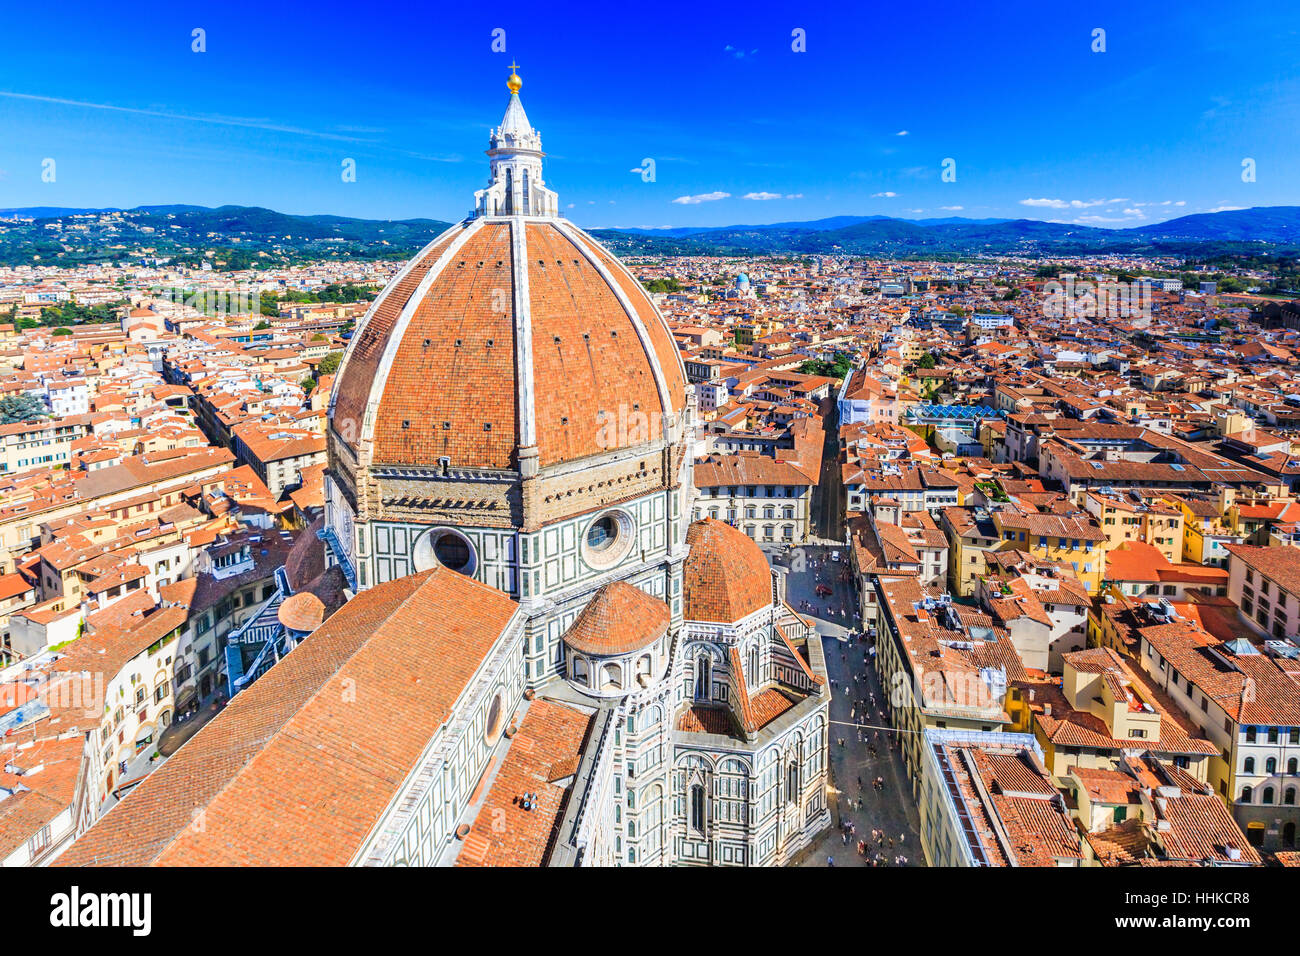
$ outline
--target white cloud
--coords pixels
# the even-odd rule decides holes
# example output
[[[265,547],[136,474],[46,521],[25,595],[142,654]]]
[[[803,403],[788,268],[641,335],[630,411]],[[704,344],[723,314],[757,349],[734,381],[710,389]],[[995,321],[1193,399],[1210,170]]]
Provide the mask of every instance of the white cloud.
[[[746,200],[773,200],[783,198],[780,193],[761,191],[763,192],[752,192],[745,194],[742,198]]]
[[[965,208],[960,205],[953,205],[951,206],[941,206],[940,209],[946,211],[961,211]]]
[[[886,191],[884,192],[879,192],[872,194],[871,198],[894,198],[897,194],[892,191]]]
[[[1102,215],[1096,214],[1080,216],[1072,221],[1076,224],[1128,223],[1146,219],[1145,213],[1138,209],[1129,207],[1122,210],[1122,215]]]
[[[1246,207],[1227,205],[1212,208],[1207,212],[1214,213],[1228,211],[1238,211]]]
[[[796,194],[788,194],[784,197],[787,199],[800,199],[804,198],[802,193],[798,193]]]
[[[1063,209],[1080,209],[1128,202],[1128,198],[1081,200],[1071,200],[1040,198],[1021,199],[1019,203],[1026,206],[1042,208]]]
[[[675,204],[698,204],[704,202],[716,201],[732,197],[730,193],[721,191],[715,191],[709,193],[693,195],[681,196],[671,200]]]
[[[901,137],[909,135],[909,130],[901,130],[894,135]]]

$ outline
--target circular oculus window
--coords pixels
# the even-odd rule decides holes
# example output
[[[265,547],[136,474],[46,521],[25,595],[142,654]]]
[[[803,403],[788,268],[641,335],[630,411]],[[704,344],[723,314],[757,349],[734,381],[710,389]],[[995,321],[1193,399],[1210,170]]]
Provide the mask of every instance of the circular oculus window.
[[[470,576],[476,571],[477,555],[470,540],[458,531],[448,528],[432,529],[420,537],[416,545],[413,557],[416,571],[423,571],[435,567],[444,567]]]
[[[584,559],[592,568],[602,569],[611,567],[623,559],[631,549],[635,541],[635,530],[632,518],[623,511],[610,511],[598,515],[587,527],[583,535],[582,550]]]

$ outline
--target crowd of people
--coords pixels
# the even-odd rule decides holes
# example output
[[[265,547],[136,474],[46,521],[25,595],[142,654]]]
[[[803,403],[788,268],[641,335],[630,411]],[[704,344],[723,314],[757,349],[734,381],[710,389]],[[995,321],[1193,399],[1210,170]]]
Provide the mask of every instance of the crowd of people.
[[[847,645],[841,652],[842,673],[849,675],[843,680],[830,678],[832,694],[843,694],[851,703],[849,715],[858,744],[865,746],[873,764],[889,748],[898,749],[896,735],[891,731],[887,703],[882,692],[878,694],[869,677],[873,664],[871,642],[866,631],[851,631],[846,638]],[[884,794],[887,786],[883,773],[865,779],[859,774],[856,779],[857,794],[849,793],[852,786],[846,779],[841,786],[839,825],[842,846],[852,846],[862,862],[870,866],[906,866],[910,861],[904,850],[907,841],[906,831],[892,837],[883,826],[873,826],[869,836],[858,837],[855,815],[869,814],[872,810],[866,799],[868,785],[874,794]],[[830,583],[840,577],[838,563],[826,558],[812,558],[809,563],[819,582]],[[849,618],[848,608],[837,609],[829,605],[823,609],[811,600],[802,600],[799,605],[802,610],[829,620]],[[835,737],[835,745],[843,752],[849,747],[845,737]],[[852,774],[852,762],[844,762],[840,774]],[[826,866],[836,866],[834,856],[827,855]],[[857,653],[863,653],[861,667],[857,667]]]

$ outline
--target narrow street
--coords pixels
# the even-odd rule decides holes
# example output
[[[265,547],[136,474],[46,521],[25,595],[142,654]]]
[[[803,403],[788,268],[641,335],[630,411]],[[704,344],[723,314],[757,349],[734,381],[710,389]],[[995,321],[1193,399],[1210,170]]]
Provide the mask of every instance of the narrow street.
[[[844,510],[841,500],[842,487],[838,461],[839,443],[838,406],[833,393],[823,404],[823,419],[825,431],[825,438],[819,483],[815,490],[812,503],[811,535],[825,540],[840,542],[845,541],[842,517]]]
[[[880,854],[882,865],[895,866],[897,857],[906,857],[908,866],[925,865],[918,838],[919,819],[900,754],[889,745],[893,737],[880,705],[883,697],[866,643],[850,641],[850,633],[859,626],[854,618],[852,584],[840,579],[846,566],[841,549],[822,546],[808,546],[787,551],[779,547],[765,548],[773,565],[786,570],[786,600],[805,617],[811,617],[822,640],[833,693],[830,709],[830,735],[831,805],[834,824],[802,857],[796,866],[825,867],[831,857],[835,866],[868,866],[870,861],[857,853],[857,841],[867,840],[869,855]],[[856,830],[846,841],[840,826],[851,821]],[[832,588],[830,596],[819,596],[814,592],[819,583]],[[884,831],[884,843],[872,840],[872,829]],[[883,789],[877,791],[873,784],[877,777],[883,778]],[[868,702],[872,693],[878,702],[874,710]],[[857,704],[866,700],[866,714]],[[833,552],[841,555],[839,562],[832,559]]]

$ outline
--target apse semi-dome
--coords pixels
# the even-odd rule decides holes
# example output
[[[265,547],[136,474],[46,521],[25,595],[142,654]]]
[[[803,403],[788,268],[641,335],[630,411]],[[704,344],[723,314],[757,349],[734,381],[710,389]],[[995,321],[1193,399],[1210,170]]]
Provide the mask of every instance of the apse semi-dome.
[[[734,624],[755,611],[771,605],[773,600],[772,572],[762,551],[754,541],[741,531],[716,519],[706,518],[690,524],[686,538],[690,550],[684,565],[684,618],[693,621]]]
[[[664,602],[625,582],[617,581],[600,588],[564,636],[565,645],[580,653],[601,657],[615,656],[640,651],[664,637],[667,633],[671,617],[670,609]]]

